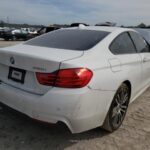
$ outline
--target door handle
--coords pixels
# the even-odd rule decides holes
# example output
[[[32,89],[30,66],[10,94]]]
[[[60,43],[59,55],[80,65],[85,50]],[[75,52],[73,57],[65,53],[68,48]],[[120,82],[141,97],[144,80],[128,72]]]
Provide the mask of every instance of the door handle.
[[[143,59],[143,63],[149,62],[150,61],[150,57],[146,57]]]

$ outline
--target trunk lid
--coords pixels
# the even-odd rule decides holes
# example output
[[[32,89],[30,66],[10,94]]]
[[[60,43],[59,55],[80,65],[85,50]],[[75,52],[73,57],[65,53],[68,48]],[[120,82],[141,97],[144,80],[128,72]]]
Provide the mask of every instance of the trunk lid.
[[[59,69],[60,63],[64,61],[80,57],[83,55],[83,51],[79,51],[67,50],[60,49],[48,48],[36,46],[32,46],[20,44],[15,46],[3,48],[0,49],[0,80],[5,83],[20,89],[33,93],[40,94],[44,94],[52,87],[40,85],[37,80],[36,77],[35,73],[38,72],[50,73],[55,71]],[[15,76],[21,80],[22,76],[26,76],[24,78],[24,82],[17,82],[17,81],[13,79]]]

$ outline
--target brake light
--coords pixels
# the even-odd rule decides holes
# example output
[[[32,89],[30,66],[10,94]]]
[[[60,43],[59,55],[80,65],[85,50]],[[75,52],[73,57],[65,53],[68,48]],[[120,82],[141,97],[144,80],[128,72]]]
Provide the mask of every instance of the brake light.
[[[36,76],[39,83],[43,85],[59,87],[66,88],[81,88],[87,85],[91,79],[93,75],[92,71],[86,68],[75,68],[71,69],[63,69],[56,71],[52,73],[36,73]]]

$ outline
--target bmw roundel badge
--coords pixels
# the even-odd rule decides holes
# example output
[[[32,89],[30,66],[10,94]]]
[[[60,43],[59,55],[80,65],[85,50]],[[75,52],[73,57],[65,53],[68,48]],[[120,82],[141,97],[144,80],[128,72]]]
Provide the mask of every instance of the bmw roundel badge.
[[[14,57],[10,57],[10,62],[11,64],[15,64],[15,61]]]

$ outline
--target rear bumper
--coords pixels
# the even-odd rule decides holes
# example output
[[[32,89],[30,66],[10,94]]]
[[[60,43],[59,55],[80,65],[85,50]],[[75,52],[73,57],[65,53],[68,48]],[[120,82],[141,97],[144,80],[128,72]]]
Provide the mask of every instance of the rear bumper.
[[[1,82],[0,87],[0,102],[1,102],[16,110],[17,110],[27,115],[32,118],[43,121],[51,123],[56,123],[60,121],[66,124],[71,131],[73,133],[77,133],[85,131],[102,125],[110,105],[115,92],[113,91],[104,91],[92,90],[87,87],[80,89],[71,89],[53,88],[48,92],[44,95],[37,95],[26,92],[8,85]]]

